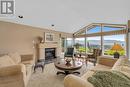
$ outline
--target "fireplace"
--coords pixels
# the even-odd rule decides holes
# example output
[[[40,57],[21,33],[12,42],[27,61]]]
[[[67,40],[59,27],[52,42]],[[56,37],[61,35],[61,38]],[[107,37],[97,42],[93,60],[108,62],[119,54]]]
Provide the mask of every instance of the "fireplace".
[[[51,60],[56,58],[56,48],[45,48],[45,60]]]

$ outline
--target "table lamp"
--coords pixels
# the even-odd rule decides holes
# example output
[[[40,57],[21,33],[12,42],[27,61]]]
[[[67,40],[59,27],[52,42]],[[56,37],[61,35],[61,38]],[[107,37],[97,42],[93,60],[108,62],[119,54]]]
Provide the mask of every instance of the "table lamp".
[[[111,50],[115,51],[114,56],[114,58],[119,58],[120,56],[121,55],[117,52],[123,50],[122,46],[120,44],[116,44],[116,42],[113,47],[112,46]]]

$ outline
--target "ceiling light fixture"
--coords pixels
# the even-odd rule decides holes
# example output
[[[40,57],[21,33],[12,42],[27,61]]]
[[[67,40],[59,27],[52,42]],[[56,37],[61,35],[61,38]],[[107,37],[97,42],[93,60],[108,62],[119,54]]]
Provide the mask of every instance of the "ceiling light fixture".
[[[20,15],[17,17],[22,18],[24,17]]]
[[[54,25],[55,24],[50,25],[53,27]]]

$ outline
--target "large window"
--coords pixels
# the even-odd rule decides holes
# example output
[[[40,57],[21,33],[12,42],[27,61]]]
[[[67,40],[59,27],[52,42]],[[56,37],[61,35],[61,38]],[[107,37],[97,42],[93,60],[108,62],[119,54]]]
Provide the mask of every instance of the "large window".
[[[61,48],[62,52],[64,52],[66,45],[66,39],[62,37],[61,40]]]
[[[97,36],[99,37],[87,37],[86,40],[87,42],[86,43],[87,51],[86,49],[87,53],[92,52],[93,52],[93,49],[97,48],[101,49],[101,37]]]
[[[116,27],[104,26],[102,31],[104,32],[113,31],[122,30],[124,28],[118,27]]]
[[[85,38],[75,38],[75,42],[74,47],[76,48],[76,52],[81,53],[85,53],[86,50],[85,49],[86,45],[85,47]]]
[[[127,28],[126,25],[110,24],[105,24],[101,23],[97,24],[99,23],[93,23],[95,24],[91,24],[87,26],[80,30],[79,31],[79,32],[74,33],[74,37],[76,38],[75,40],[75,44],[79,44],[79,50],[78,50],[80,53],[80,49],[85,50],[82,52],[88,52],[86,53],[92,52],[94,48],[99,48],[101,49],[103,54],[106,55],[113,55],[115,51],[111,50],[111,49],[114,44],[118,44],[124,49],[120,51],[119,50],[120,55],[126,55],[126,50],[127,46],[126,48],[127,44],[126,37],[128,30],[127,32]],[[86,31],[86,33],[83,32]]]
[[[67,47],[72,47],[73,45],[73,39],[71,38],[67,38],[67,44],[66,42]]]
[[[99,26],[92,26],[90,29],[86,30],[87,34],[97,33],[101,32],[101,27]]]
[[[104,42],[103,40],[104,48],[104,55],[113,55],[115,51],[111,50],[112,46],[117,43],[121,45],[123,49],[124,50],[118,51],[120,54],[121,55],[125,55],[125,50],[126,44],[125,39],[125,35],[111,35],[109,36],[104,36]]]

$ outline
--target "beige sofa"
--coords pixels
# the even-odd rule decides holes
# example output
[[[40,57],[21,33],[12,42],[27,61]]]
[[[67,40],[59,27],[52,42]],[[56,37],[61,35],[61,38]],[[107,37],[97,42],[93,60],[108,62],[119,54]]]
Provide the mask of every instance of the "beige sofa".
[[[21,56],[17,53],[9,53],[8,55],[4,55],[0,57],[0,87],[26,87],[27,84],[30,76],[32,72],[32,67],[34,63],[33,56],[31,55],[23,55]]]
[[[130,77],[130,60],[129,62],[128,58],[121,58],[117,60],[118,59],[109,58],[105,56],[102,56],[98,57],[98,64],[92,69],[86,72],[83,76],[79,77],[74,75],[69,75],[65,77],[64,82],[64,87],[94,87],[92,84],[87,81],[87,78],[92,76],[94,72],[94,70],[109,70],[107,71],[112,70],[114,70],[119,71],[125,74]]]

